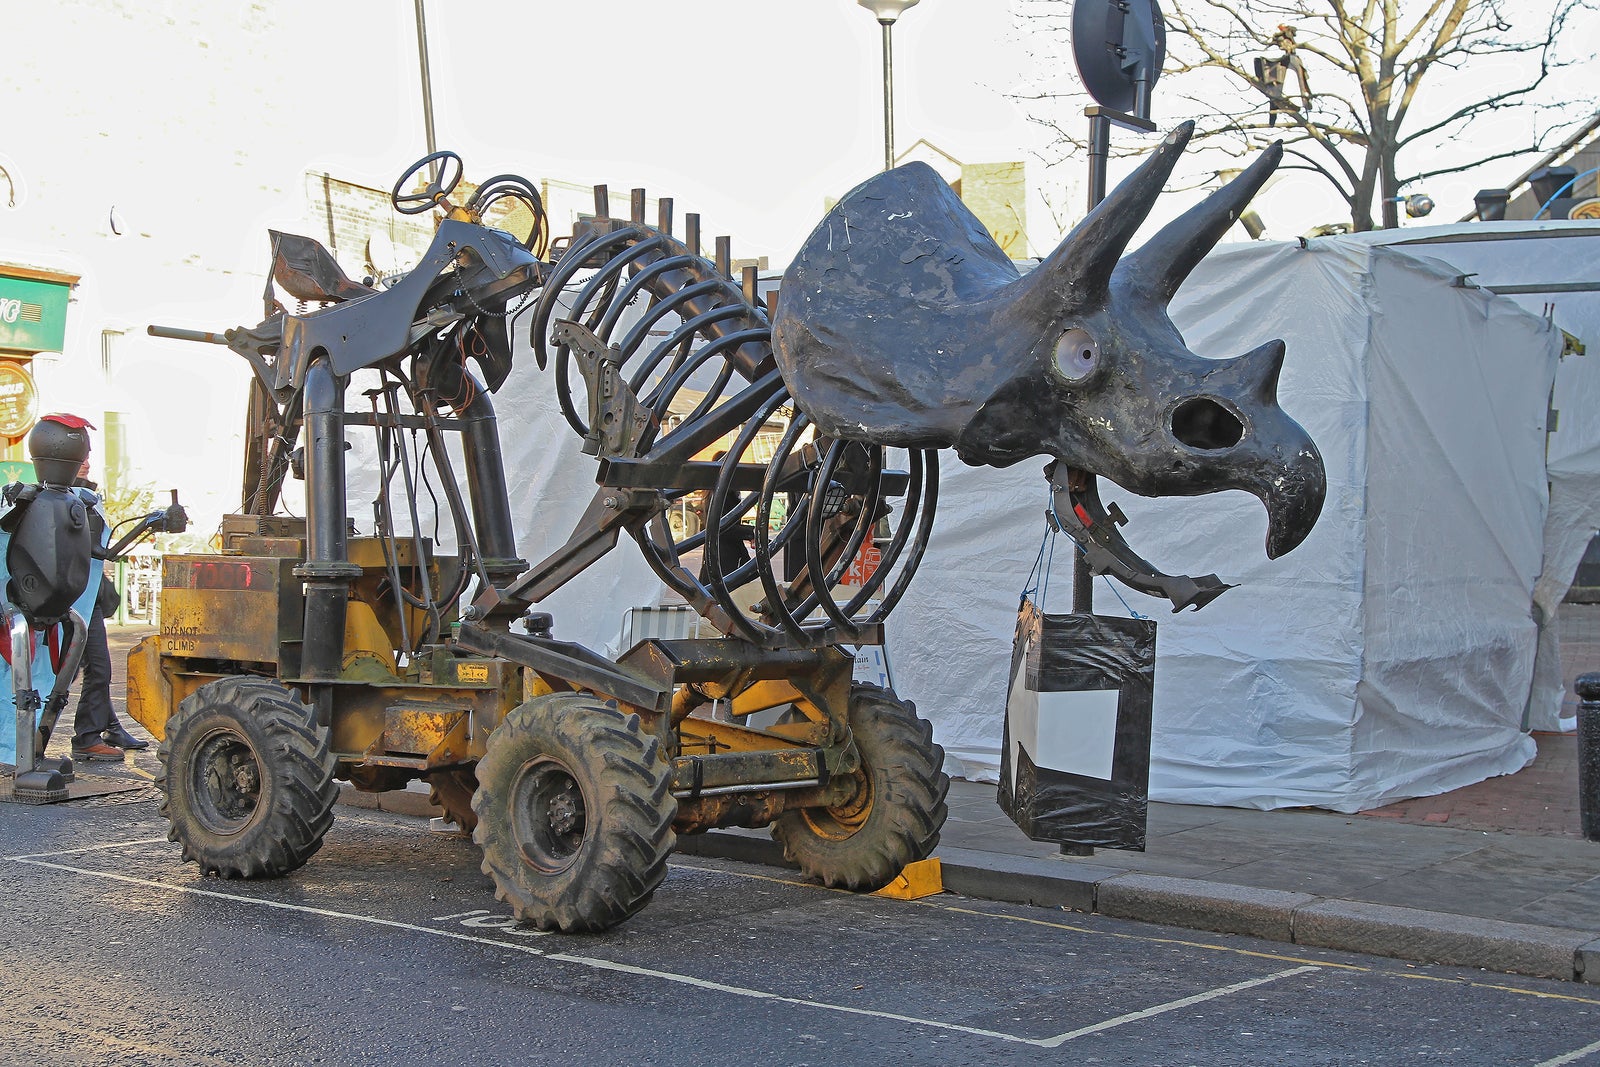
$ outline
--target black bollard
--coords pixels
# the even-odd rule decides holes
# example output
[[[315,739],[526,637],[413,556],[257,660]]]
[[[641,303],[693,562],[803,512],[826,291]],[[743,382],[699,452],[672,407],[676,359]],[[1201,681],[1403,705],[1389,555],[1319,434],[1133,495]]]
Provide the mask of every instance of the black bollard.
[[[1576,679],[1575,688],[1580,700],[1577,716],[1577,750],[1579,785],[1579,803],[1582,834],[1589,841],[1600,841],[1600,673],[1586,673]]]

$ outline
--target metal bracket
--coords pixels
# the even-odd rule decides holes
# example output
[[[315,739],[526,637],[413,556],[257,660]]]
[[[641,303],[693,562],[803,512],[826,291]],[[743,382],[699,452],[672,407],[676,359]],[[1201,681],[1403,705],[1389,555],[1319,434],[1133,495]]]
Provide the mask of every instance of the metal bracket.
[[[1471,280],[1478,276],[1474,273],[1456,275],[1452,287],[1480,289],[1500,295],[1525,295],[1583,293],[1600,291],[1600,281],[1541,282],[1509,284],[1491,284],[1487,285]]]
[[[589,431],[582,446],[585,453],[603,458],[632,457],[637,454],[637,442],[652,421],[650,412],[641,406],[633,391],[621,374],[620,346],[609,347],[587,328],[571,320],[559,320],[552,329],[551,338],[558,345],[569,347],[576,357],[587,387],[589,402]]]
[[[1134,552],[1115,528],[1128,520],[1114,504],[1107,508],[1099,499],[1096,478],[1088,477],[1083,488],[1070,488],[1069,470],[1062,464],[1055,464],[1051,477],[1053,505],[1046,518],[1053,528],[1066,533],[1080,546],[1093,574],[1109,573],[1130,587],[1146,594],[1170,599],[1175,613],[1187,607],[1201,608],[1233,586],[1223,582],[1214,574],[1197,577],[1165,574]]]

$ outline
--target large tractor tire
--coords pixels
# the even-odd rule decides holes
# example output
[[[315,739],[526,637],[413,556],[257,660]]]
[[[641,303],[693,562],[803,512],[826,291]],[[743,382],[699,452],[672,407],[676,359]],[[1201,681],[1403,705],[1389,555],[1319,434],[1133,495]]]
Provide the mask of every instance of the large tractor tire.
[[[785,856],[807,875],[830,887],[869,892],[889,884],[907,864],[928,857],[936,846],[947,812],[948,777],[942,772],[943,748],[933,742],[931,725],[917,716],[914,705],[877,686],[857,683],[851,689],[849,724],[861,757],[856,790],[851,799],[835,807],[802,809],[784,814],[772,824],[772,835],[783,847]]]
[[[585,694],[559,693],[536,697],[512,711],[490,735],[477,769],[478,788],[471,803],[478,822],[472,836],[483,851],[482,870],[494,879],[498,898],[510,904],[517,918],[540,928],[575,932],[604,930],[640,911],[665,876],[667,859],[675,845],[676,802],[670,793],[671,767],[660,755],[659,742],[644,731],[639,718]]]
[[[313,710],[284,685],[264,677],[240,676],[209,682],[183,701],[166,726],[156,784],[163,794],[161,809],[170,822],[168,838],[181,844],[183,859],[195,861],[206,873],[229,878],[277,877],[299,868],[316,852],[333,821],[333,808],[338,794],[327,734],[316,722]]]

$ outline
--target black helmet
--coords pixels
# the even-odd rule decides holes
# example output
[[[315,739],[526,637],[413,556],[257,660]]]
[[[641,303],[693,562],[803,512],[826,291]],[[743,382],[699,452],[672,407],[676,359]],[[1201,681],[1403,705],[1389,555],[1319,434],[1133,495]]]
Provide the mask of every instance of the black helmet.
[[[88,430],[94,428],[93,424],[78,416],[67,414],[53,413],[42,416],[27,437],[27,447],[39,481],[44,484],[68,487],[74,483],[82,464],[88,457],[90,450]]]

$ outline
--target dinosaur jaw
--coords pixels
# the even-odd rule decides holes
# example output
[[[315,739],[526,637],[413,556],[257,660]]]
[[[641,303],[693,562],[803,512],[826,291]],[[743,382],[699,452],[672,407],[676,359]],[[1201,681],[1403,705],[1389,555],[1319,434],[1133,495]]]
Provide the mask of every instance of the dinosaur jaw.
[[[1116,528],[1127,520],[1113,503],[1108,509],[1100,500],[1095,475],[1055,461],[1045,469],[1053,491],[1052,526],[1072,537],[1081,549],[1093,574],[1110,574],[1128,586],[1149,595],[1169,599],[1175,613],[1189,607],[1198,610],[1232,587],[1213,574],[1198,577],[1165,574],[1136,553],[1127,543]]]
[[[1128,520],[1114,504],[1107,506],[1100,501],[1096,474],[1060,458],[1045,468],[1053,492],[1052,524],[1076,540],[1094,573],[1108,573],[1133,589],[1171,601],[1174,612],[1187,608],[1200,609],[1232,586],[1212,574],[1200,576],[1172,575],[1162,572],[1130,547],[1118,528]],[[1192,481],[1175,490],[1171,487],[1148,495],[1192,495],[1224,489],[1242,489],[1260,498],[1268,511],[1267,557],[1274,560],[1303,543],[1317,520],[1325,495],[1325,475],[1321,459],[1307,436],[1302,446],[1296,446],[1291,457],[1275,456],[1237,471],[1223,483],[1200,489]],[[1138,485],[1122,485],[1133,492],[1144,492]]]

